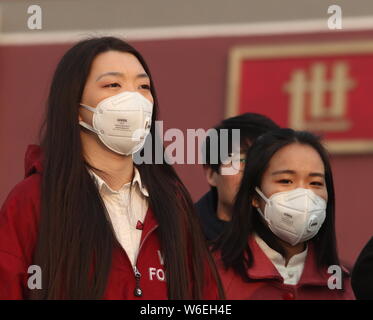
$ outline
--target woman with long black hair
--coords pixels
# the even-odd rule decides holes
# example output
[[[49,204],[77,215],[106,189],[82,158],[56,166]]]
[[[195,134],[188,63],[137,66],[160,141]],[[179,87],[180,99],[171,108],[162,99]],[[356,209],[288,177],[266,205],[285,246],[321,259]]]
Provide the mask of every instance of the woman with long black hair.
[[[332,173],[327,153],[316,136],[308,132],[296,131],[289,129],[280,129],[261,135],[248,150],[243,178],[235,201],[233,219],[227,231],[214,245],[215,255],[227,299],[353,299],[349,278],[346,270],[340,266],[336,248],[335,221],[335,200]]]
[[[66,52],[56,69],[49,94],[47,114],[41,147],[34,145],[27,150],[25,179],[14,188],[3,205],[0,215],[0,297],[7,299],[29,298],[36,299],[197,299],[222,297],[217,274],[198,225],[189,194],[170,165],[155,163],[156,136],[154,123],[157,118],[158,106],[156,94],[149,69],[140,53],[124,41],[113,37],[102,37],[81,41]],[[132,155],[142,149],[145,142],[152,147],[153,164],[135,164]]]

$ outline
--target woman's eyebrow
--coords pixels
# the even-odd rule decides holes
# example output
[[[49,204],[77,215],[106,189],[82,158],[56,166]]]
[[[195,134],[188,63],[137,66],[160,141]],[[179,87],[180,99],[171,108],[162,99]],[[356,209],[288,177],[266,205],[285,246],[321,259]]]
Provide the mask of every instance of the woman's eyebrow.
[[[292,175],[296,174],[296,171],[288,169],[284,170],[280,170],[276,171],[271,174],[273,177],[273,175],[286,174],[292,174]],[[318,177],[325,178],[325,174],[317,172],[312,172],[307,176],[312,177]]]
[[[105,73],[104,73],[97,77],[96,81],[100,80],[102,77],[110,75],[110,76],[114,76],[123,77],[124,75],[123,73],[119,72],[107,72]]]
[[[141,73],[137,75],[136,78],[149,78],[148,74],[144,73]]]
[[[101,75],[97,77],[96,81],[100,80],[102,78],[105,76],[113,76],[124,77],[124,74],[120,72],[107,72],[103,74],[101,74]],[[137,75],[136,78],[149,78],[149,76],[145,73],[141,73]]]
[[[286,169],[288,170],[281,170],[273,172],[271,175],[286,174],[295,174],[297,173],[293,170]]]
[[[325,174],[321,173],[314,172],[316,173],[310,173],[309,176],[312,177],[318,177],[325,178]]]

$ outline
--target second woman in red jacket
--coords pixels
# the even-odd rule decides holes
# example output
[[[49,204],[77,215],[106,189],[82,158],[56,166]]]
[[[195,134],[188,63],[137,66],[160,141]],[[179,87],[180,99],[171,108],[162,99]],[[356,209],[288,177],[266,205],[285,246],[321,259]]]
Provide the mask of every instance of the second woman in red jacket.
[[[294,131],[290,129],[280,129],[260,136],[248,152],[244,174],[234,207],[233,219],[225,235],[215,244],[215,253],[226,294],[227,299],[352,299],[353,295],[348,274],[340,265],[336,248],[335,223],[335,203],[332,173],[327,154],[317,138],[311,133]]]

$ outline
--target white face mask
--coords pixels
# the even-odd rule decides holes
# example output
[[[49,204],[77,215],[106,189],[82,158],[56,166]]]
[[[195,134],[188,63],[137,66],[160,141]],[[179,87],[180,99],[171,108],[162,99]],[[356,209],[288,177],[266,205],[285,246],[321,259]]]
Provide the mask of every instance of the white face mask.
[[[270,198],[266,198],[258,187],[256,190],[266,203],[264,213],[258,207],[258,210],[267,223],[271,231],[280,238],[293,246],[297,244],[308,240],[315,236],[321,227],[326,217],[326,201],[309,189],[299,188],[289,191],[281,192],[273,194]]]
[[[136,152],[142,148],[145,142],[146,137],[150,131],[153,108],[153,104],[138,92],[132,92],[126,91],[100,101],[95,109],[87,105],[79,104],[84,108],[94,113],[92,122],[93,127],[83,121],[79,121],[79,124],[97,134],[99,138],[106,147],[115,152],[122,155],[130,155]]]

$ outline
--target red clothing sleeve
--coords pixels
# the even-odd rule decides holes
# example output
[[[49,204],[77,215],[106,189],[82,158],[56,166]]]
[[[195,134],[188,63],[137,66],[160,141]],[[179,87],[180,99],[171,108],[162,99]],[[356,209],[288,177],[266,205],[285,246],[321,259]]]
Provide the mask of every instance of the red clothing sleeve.
[[[40,205],[40,175],[34,174],[15,186],[7,198],[0,211],[0,299],[21,299],[25,298],[24,292],[27,285],[28,274],[27,271],[29,266],[32,265],[32,257],[36,241],[37,217],[39,213]]]

